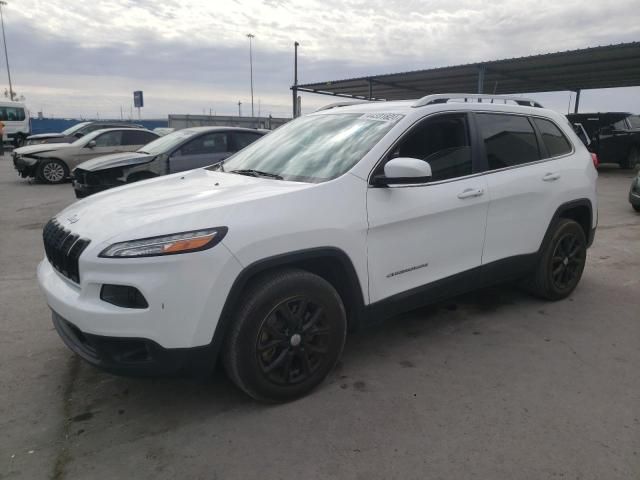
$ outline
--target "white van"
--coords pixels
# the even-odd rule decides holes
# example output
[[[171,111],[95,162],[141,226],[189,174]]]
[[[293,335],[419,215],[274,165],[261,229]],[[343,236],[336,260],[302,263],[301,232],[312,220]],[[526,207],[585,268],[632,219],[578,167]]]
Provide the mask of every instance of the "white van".
[[[30,135],[30,122],[29,113],[26,107],[23,103],[8,101],[0,101],[0,119],[4,124],[4,133],[3,142],[12,142],[17,147],[24,145],[26,137]]]

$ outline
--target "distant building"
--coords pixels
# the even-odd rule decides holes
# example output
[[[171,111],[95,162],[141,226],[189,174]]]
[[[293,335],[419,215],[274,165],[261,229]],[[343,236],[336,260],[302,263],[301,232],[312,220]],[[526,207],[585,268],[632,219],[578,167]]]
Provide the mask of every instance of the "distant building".
[[[251,128],[274,129],[288,122],[292,118],[266,117],[252,117],[196,115],[170,114],[168,118],[168,127],[173,128],[177,130],[185,128],[201,126],[227,126]]]

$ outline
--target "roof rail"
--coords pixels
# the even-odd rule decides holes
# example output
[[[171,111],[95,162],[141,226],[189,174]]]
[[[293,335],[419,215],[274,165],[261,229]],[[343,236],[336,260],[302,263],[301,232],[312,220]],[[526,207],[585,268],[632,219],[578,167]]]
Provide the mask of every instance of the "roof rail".
[[[519,105],[542,108],[544,107],[538,102],[532,99],[521,97],[502,95],[480,94],[454,93],[450,93],[448,94],[436,94],[424,96],[411,105],[414,108],[441,103],[446,103],[451,100],[456,99],[464,100],[466,102],[472,100],[478,100],[478,103],[485,99],[490,100],[493,104],[495,100],[507,102],[508,101],[514,102]]]
[[[316,112],[342,107],[355,105],[367,103],[373,103],[367,100],[362,100],[360,101],[345,101],[332,103],[324,106],[314,111]]]

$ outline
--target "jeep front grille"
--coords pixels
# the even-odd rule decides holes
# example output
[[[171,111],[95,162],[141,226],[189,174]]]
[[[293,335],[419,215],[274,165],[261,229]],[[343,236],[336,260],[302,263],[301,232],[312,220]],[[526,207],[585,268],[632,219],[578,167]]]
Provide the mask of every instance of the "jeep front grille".
[[[46,256],[53,267],[62,274],[76,283],[80,282],[79,268],[78,261],[80,256],[89,244],[90,240],[81,238],[62,227],[55,219],[51,219],[45,226],[43,232],[43,239]]]

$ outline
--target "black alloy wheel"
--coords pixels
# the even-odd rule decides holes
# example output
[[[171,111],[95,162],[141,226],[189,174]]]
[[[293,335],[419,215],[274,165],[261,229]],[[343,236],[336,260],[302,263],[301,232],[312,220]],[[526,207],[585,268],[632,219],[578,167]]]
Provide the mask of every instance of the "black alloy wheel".
[[[586,250],[584,244],[578,236],[573,232],[569,232],[560,238],[557,243],[551,261],[551,274],[553,283],[558,290],[565,290],[577,282],[579,275],[581,275],[586,259]]]
[[[338,361],[344,346],[347,329],[346,312],[340,296],[334,287],[326,279],[307,271],[291,268],[286,268],[261,275],[253,279],[240,298],[237,309],[230,317],[230,330],[225,336],[223,356],[225,368],[229,377],[238,387],[257,400],[269,402],[280,402],[289,401],[305,395],[322,382]]]
[[[329,351],[328,343],[330,338],[330,326],[327,322],[325,310],[310,298],[306,296],[298,296],[284,301],[279,304],[264,318],[259,332],[256,346],[257,360],[262,373],[269,381],[279,385],[293,385],[303,382],[312,376],[324,362]]]
[[[570,295],[579,283],[586,263],[586,236],[582,227],[575,220],[561,218],[551,227],[552,229],[542,246],[538,263],[535,270],[525,281],[523,286],[532,294],[547,300],[560,300]]]

